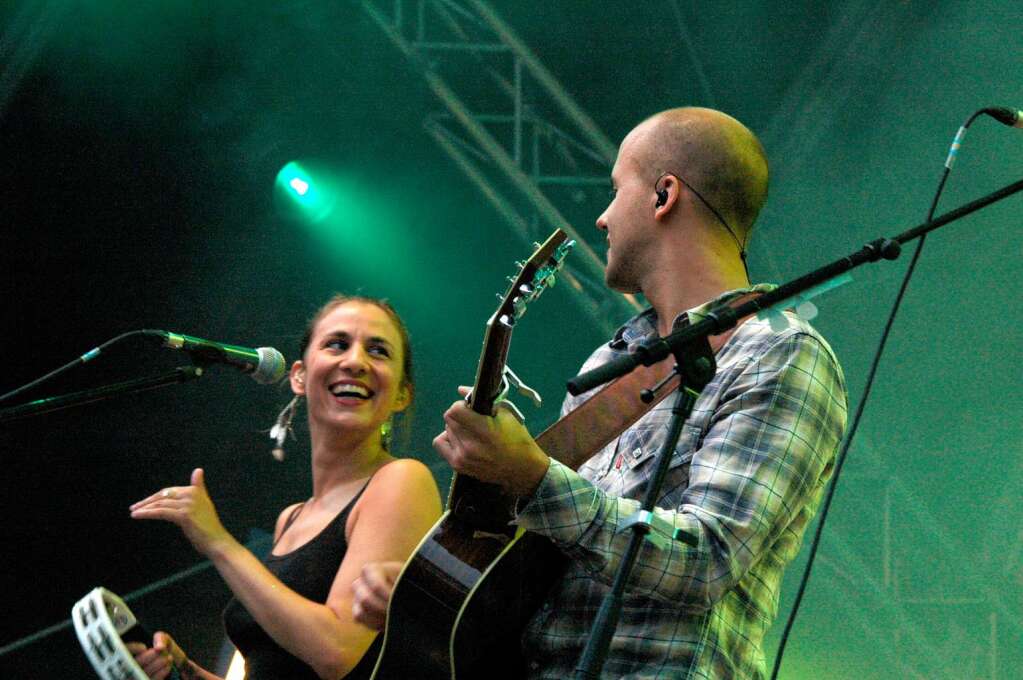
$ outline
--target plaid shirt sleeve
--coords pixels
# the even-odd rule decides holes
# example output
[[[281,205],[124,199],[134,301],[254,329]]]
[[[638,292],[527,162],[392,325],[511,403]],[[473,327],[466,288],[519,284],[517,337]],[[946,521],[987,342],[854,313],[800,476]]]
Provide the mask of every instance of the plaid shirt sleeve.
[[[721,370],[698,400],[685,429],[695,440],[688,453],[677,447],[675,457],[691,455],[687,484],[663,492],[652,536],[645,539],[628,586],[630,592],[673,603],[694,612],[708,609],[721,599],[769,550],[795,553],[799,538],[807,512],[812,513],[831,472],[835,452],[844,428],[846,414],[845,393],[841,370],[826,343],[813,333],[793,327],[778,335],[752,331],[740,349],[746,356],[734,370]],[[554,460],[532,499],[520,509],[516,523],[546,536],[600,581],[610,583],[632,535],[622,525],[641,508],[638,500],[612,495]]]

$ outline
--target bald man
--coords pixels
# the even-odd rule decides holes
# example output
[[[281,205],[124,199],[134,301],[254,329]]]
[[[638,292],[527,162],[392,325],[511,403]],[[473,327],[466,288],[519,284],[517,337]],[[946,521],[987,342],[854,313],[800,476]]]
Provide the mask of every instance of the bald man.
[[[846,425],[846,396],[841,369],[826,341],[805,322],[786,312],[787,328],[774,331],[768,322],[748,318],[716,350],[717,373],[701,393],[679,439],[655,514],[688,540],[646,540],[626,590],[624,607],[602,673],[607,678],[764,678],[763,636],[777,613],[783,570],[796,554],[831,473],[835,452]],[[608,238],[606,282],[613,290],[642,293],[652,306],[629,321],[585,362],[583,371],[603,364],[642,339],[696,320],[710,307],[772,288],[768,285],[750,286],[745,263],[746,244],[767,194],[768,166],[761,144],[745,126],[724,113],[699,107],[666,110],[642,122],[625,137],[612,172],[613,199],[595,224]],[[457,400],[445,414],[445,428],[433,445],[457,472],[500,484],[520,499],[515,523],[550,538],[571,561],[522,637],[531,678],[570,678],[631,535],[621,525],[639,509],[656,455],[665,439],[674,396],[668,397],[575,472],[548,457],[513,415],[500,408],[494,417],[481,416]],[[369,570],[357,599],[366,620],[380,624],[390,578],[381,570]],[[562,413],[570,412],[591,395],[566,398]]]

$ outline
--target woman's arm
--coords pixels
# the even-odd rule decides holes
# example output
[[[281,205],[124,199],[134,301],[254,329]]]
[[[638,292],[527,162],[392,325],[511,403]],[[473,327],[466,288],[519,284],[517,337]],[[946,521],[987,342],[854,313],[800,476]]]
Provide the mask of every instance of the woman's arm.
[[[405,561],[440,514],[440,498],[431,472],[420,462],[403,458],[387,464],[378,471],[352,511],[347,524],[348,549],[324,605],[310,601],[284,585],[220,525],[206,490],[201,469],[194,472],[191,487],[171,489],[170,498],[161,492],[133,507],[133,517],[177,522],[194,546],[211,560],[231,590],[257,623],[283,648],[312,667],[321,678],[338,678],[349,672],[361,658],[377,633],[355,622],[352,613],[352,584],[367,562]]]
[[[322,678],[338,678],[350,671],[359,661],[374,639],[375,632],[355,622],[352,612],[352,585],[366,563],[384,561],[405,561],[440,514],[440,499],[432,475],[424,465],[416,461],[405,459],[390,463],[379,470],[353,509],[347,525],[348,548],[324,605],[313,603],[283,586],[257,562],[253,556],[237,544],[225,546],[211,557],[236,596],[268,634],[284,648],[313,667]]]

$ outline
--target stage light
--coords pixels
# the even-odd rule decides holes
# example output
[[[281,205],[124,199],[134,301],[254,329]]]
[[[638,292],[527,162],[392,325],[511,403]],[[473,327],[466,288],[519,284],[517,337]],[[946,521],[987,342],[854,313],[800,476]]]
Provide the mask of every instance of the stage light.
[[[275,184],[276,188],[277,202],[281,212],[287,216],[312,222],[319,222],[328,217],[333,210],[336,202],[336,191],[332,188],[328,178],[296,161],[291,161],[282,167],[278,173]]]
[[[303,180],[299,178],[295,178],[290,180],[289,184],[294,191],[300,196],[305,196],[309,188],[309,184]]]

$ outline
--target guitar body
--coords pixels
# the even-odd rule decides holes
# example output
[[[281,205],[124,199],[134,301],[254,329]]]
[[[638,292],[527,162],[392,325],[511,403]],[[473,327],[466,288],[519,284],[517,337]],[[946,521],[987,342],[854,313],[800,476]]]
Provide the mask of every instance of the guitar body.
[[[428,534],[404,569],[392,593],[382,649],[372,677],[376,680],[420,679],[443,680],[486,678],[511,680],[526,675],[520,647],[521,631],[562,569],[563,557],[546,538],[507,525],[497,530],[481,530],[449,509]]]

